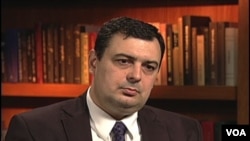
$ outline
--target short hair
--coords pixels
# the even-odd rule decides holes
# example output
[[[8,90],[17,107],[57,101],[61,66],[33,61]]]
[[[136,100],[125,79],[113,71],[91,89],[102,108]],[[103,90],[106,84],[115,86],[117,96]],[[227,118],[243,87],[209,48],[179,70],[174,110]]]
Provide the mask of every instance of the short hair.
[[[98,33],[97,36],[94,49],[95,49],[97,57],[100,61],[105,51],[105,50],[108,46],[111,39],[115,34],[120,33],[126,36],[124,38],[131,37],[137,38],[141,39],[151,41],[155,38],[158,40],[160,47],[161,51],[161,55],[160,64],[161,64],[165,49],[165,45],[164,40],[162,36],[156,27],[148,23],[135,19],[127,17],[117,17],[119,18],[114,18],[107,22],[103,24]]]

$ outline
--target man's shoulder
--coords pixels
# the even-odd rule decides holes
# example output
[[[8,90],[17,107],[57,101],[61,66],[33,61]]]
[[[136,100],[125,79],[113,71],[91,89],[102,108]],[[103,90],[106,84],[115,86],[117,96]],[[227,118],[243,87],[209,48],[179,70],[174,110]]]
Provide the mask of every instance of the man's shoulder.
[[[180,140],[184,140],[197,141],[202,139],[201,127],[199,121],[191,117],[174,112],[168,111],[154,107],[150,106],[145,106],[139,111],[138,115],[140,120],[138,121],[144,124],[148,124],[153,125],[151,124],[159,125],[158,127],[162,130],[168,134],[168,138],[178,141]],[[148,125],[143,125],[144,127]]]
[[[80,102],[80,97],[75,98],[67,99],[60,101],[59,101],[55,103],[39,107],[35,108],[20,114],[19,115],[27,118],[31,117],[35,118],[33,117],[41,117],[45,118],[46,116],[49,117],[55,116],[60,114],[60,113],[63,109],[65,107],[69,107],[67,106],[73,107],[79,103],[80,103],[79,100]]]
[[[191,117],[175,112],[169,111],[155,107],[154,107],[147,105],[142,109],[145,112],[143,113],[152,114],[154,117],[155,115],[155,118],[161,122],[169,124],[177,123],[178,124],[197,124],[198,120],[195,119]]]

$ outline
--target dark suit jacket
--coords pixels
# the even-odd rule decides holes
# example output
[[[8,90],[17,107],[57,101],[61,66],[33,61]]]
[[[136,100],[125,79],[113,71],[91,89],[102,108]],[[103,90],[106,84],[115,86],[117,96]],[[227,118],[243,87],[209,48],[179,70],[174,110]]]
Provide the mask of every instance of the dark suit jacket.
[[[6,135],[6,141],[92,141],[90,123],[90,117],[88,109],[86,102],[86,94],[84,94],[77,98],[61,102],[44,107],[35,109],[31,112],[28,112],[17,115],[12,118],[8,131]],[[165,111],[148,106],[144,106],[138,113],[138,121],[141,128],[142,141],[202,141],[201,128],[199,122],[197,121],[181,115]]]

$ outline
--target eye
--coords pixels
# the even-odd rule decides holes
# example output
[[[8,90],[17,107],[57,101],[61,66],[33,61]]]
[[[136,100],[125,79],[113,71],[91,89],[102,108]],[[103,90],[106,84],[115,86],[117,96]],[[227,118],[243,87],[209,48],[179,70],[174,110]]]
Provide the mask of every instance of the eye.
[[[157,68],[155,65],[147,64],[144,65],[145,71],[150,72],[152,72],[156,70]]]
[[[129,62],[129,60],[127,59],[117,59],[116,61],[121,64],[128,64]]]
[[[126,67],[132,64],[132,61],[128,59],[120,58],[121,59],[116,59],[115,61],[117,65],[124,67]]]

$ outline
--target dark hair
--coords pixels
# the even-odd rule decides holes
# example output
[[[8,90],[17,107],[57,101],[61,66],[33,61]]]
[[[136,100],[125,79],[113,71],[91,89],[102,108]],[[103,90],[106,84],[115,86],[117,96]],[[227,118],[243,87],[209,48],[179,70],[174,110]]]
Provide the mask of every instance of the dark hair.
[[[95,49],[97,57],[100,60],[102,57],[106,48],[107,48],[112,36],[118,33],[125,35],[125,38],[130,37],[138,38],[140,39],[152,41],[155,37],[157,39],[160,45],[161,53],[161,57],[160,64],[161,62],[164,54],[165,48],[165,46],[163,38],[156,27],[152,25],[136,19],[134,19],[127,17],[118,17],[120,18],[115,18],[105,23],[104,24],[99,31],[97,37],[95,45]]]

